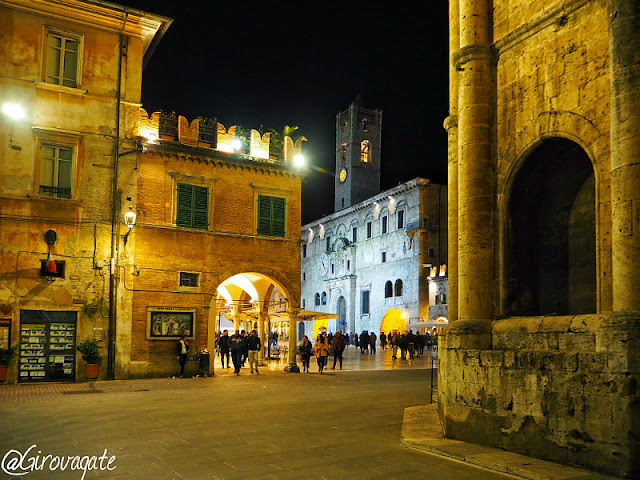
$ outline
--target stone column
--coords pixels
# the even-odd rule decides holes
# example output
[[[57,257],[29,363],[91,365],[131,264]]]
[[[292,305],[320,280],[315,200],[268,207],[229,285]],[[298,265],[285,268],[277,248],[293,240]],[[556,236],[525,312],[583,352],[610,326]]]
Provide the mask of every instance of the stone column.
[[[457,180],[458,196],[458,218],[457,313],[459,319],[490,319],[493,314],[493,174],[491,147],[492,96],[492,76],[488,0],[476,0],[460,2],[460,48],[454,56],[454,64],[458,73],[458,176]]]
[[[239,307],[238,305],[233,305],[234,315],[234,331],[236,330],[240,330]]]
[[[640,0],[611,0],[609,13],[610,93],[611,128],[610,132],[611,154],[611,188],[613,233],[612,238],[613,310],[640,310]]]
[[[259,361],[260,365],[265,364],[265,348],[267,348],[266,342],[270,341],[267,338],[265,341],[265,314],[261,310],[259,314],[258,325],[258,335],[260,339],[262,347],[261,347],[259,355]]]
[[[458,0],[449,0],[449,49],[450,53],[449,68],[449,115],[443,123],[448,135],[448,252],[447,267],[449,296],[448,303],[448,319],[451,323],[458,318],[458,75],[454,63],[454,54],[460,49],[459,8]]]
[[[289,364],[284,370],[290,373],[299,373],[300,371],[297,365],[296,360],[296,348],[297,346],[296,341],[297,333],[296,335],[298,316],[299,310],[292,310],[288,312],[289,318],[289,356],[288,360]]]

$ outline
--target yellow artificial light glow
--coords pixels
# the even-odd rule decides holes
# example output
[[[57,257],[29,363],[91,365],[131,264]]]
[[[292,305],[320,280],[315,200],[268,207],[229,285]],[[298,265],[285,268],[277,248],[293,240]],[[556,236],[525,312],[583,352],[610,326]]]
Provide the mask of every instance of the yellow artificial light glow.
[[[124,221],[127,227],[131,228],[135,225],[136,219],[136,213],[132,211],[129,211],[125,213],[124,217]]]
[[[2,106],[2,112],[8,117],[13,120],[19,120],[24,119],[26,115],[24,110],[22,106],[16,103],[9,102],[5,102]]]
[[[295,155],[293,160],[294,166],[299,167],[300,167],[304,166],[305,162],[305,161],[304,157],[300,154],[296,155]]]

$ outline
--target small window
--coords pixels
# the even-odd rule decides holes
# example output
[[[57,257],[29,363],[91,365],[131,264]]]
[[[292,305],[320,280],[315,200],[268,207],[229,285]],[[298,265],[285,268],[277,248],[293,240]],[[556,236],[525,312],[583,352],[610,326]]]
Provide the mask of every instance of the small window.
[[[362,121],[362,128],[363,132],[368,132],[368,129],[369,121],[367,118],[363,118]]]
[[[302,245],[302,258],[306,258],[307,254],[307,245],[308,244],[304,243]]]
[[[65,33],[51,30],[47,32],[47,45],[45,55],[44,80],[47,83],[73,88],[77,88],[79,83],[79,77],[81,58],[81,42],[82,36],[69,33]]]
[[[430,257],[434,257],[435,255],[435,250],[433,248],[429,248],[428,252],[428,256]]]
[[[302,280],[303,282],[306,281],[306,272],[302,272]]]
[[[177,194],[176,225],[182,227],[204,229],[208,229],[208,189],[205,187],[187,184],[177,184]]]
[[[353,227],[352,230],[352,242],[357,242],[357,235],[358,231],[357,227]]]
[[[372,236],[372,223],[373,222],[369,221],[367,223],[367,239],[370,239]]]
[[[315,296],[315,305],[318,306],[320,305],[320,297],[319,293],[316,293]]]
[[[398,297],[403,295],[403,284],[402,280],[398,279],[397,279],[395,283],[395,296]]]
[[[71,198],[71,188],[73,165],[73,148],[54,145],[43,144],[41,150],[41,161],[39,195],[44,196],[58,198]]]
[[[257,231],[258,235],[274,236],[279,237],[285,237],[286,203],[285,198],[262,195],[258,195],[258,201],[257,224]]]
[[[347,260],[347,271],[350,271],[350,260]]]
[[[364,314],[369,314],[370,312],[370,291],[366,290],[361,292],[361,313]]]
[[[370,142],[369,140],[365,140],[361,142],[361,162],[365,163],[369,163],[371,160],[371,149]]]
[[[404,228],[404,210],[400,210],[397,214],[397,228],[400,229]]]
[[[198,287],[199,274],[190,272],[180,272],[179,283],[180,287]]]
[[[327,301],[327,296],[326,292],[322,292],[321,300],[321,304],[324,305],[326,305]]]
[[[388,230],[388,218],[386,215],[381,218],[381,226],[382,234],[386,234]]]
[[[42,277],[65,278],[65,261],[59,261],[55,260],[54,262],[56,267],[56,272],[51,272],[46,268],[47,260],[41,260],[40,276]]]
[[[342,131],[346,131],[348,124],[347,120],[346,122],[345,120],[342,125]]]
[[[384,263],[386,262],[387,258],[387,252],[383,252],[385,251],[381,252],[381,262]]]
[[[344,142],[341,146],[341,159],[343,166],[346,162],[347,154],[347,144],[345,143]]]
[[[326,251],[329,252],[330,252],[331,246],[331,238],[332,237],[328,236],[326,238]]]
[[[393,285],[391,281],[387,281],[385,285],[385,298],[389,298],[393,297]]]
[[[335,272],[335,266],[332,262],[331,267],[331,274],[333,275]]]
[[[306,309],[306,303],[305,299],[302,299],[302,308],[305,309]]]

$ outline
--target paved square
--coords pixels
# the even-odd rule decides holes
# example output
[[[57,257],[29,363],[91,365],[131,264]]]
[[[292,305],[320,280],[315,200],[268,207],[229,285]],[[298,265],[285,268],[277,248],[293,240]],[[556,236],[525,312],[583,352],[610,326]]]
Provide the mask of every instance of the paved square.
[[[23,453],[34,443],[42,455],[101,456],[106,447],[107,455],[116,455],[114,471],[89,471],[85,478],[130,479],[358,479],[362,478],[497,479],[504,476],[405,448],[399,443],[404,407],[429,403],[429,393],[430,359],[417,359],[414,363],[396,361],[396,368],[390,369],[385,352],[365,359],[352,350],[348,353],[344,371],[328,371],[320,376],[312,364],[312,373],[289,374],[264,367],[258,376],[245,368],[239,377],[220,370],[214,378],[157,379],[67,384],[0,386],[0,456],[13,448]],[[77,480],[83,471],[49,471],[45,470],[14,478],[0,471],[1,478]]]

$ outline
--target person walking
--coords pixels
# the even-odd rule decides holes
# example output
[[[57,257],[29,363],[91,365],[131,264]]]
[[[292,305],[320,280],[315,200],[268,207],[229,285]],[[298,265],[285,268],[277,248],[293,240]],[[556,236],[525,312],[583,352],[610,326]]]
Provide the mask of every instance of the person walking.
[[[392,359],[397,359],[398,341],[398,335],[397,331],[393,331],[391,335],[392,356]]]
[[[318,335],[318,336],[314,346],[314,353],[316,357],[319,369],[319,373],[323,373],[323,371],[327,364],[329,347],[327,337],[322,333]]]
[[[346,347],[346,343],[344,335],[343,336],[339,330],[334,337],[332,346],[333,348],[334,359],[332,369],[335,370],[336,362],[339,358],[339,368],[342,369],[343,357],[343,353]]]
[[[363,354],[368,350],[369,338],[369,337],[366,331],[363,331],[360,336],[360,342],[361,354]]]
[[[225,329],[222,334],[219,340],[219,346],[222,366],[223,370],[225,367],[225,357],[226,359],[227,367],[225,368],[230,368],[230,356],[229,352],[230,346],[229,342],[230,338],[227,330]]]
[[[375,354],[376,352],[376,345],[377,337],[375,333],[373,332],[372,331],[369,337],[370,350],[370,354]]]
[[[382,349],[385,350],[387,341],[387,337],[384,332],[381,332],[380,337],[380,344]]]
[[[310,359],[312,352],[313,347],[307,336],[305,335],[302,340],[299,347],[300,349],[301,359],[303,366],[303,372],[309,372],[309,365]]]
[[[230,337],[230,343],[231,355],[234,367],[234,374],[239,375],[242,362],[242,357],[245,350],[245,342],[243,337],[237,329],[234,335]]]
[[[410,329],[408,334],[407,335],[407,345],[410,359],[414,358],[416,340],[414,335],[411,329]]]
[[[261,347],[261,342],[255,330],[253,330],[249,336],[246,341],[246,346],[248,353],[248,359],[251,370],[253,374],[255,366],[255,372],[259,374],[258,365],[258,358]]]
[[[241,361],[241,366],[244,368],[246,360],[247,360],[248,356],[248,347],[247,343],[248,337],[244,329],[241,332],[241,336],[243,337],[244,345],[244,350],[242,354]]]
[[[175,349],[176,355],[180,365],[180,378],[184,378],[184,373],[185,365],[187,360],[189,347],[189,342],[185,336],[181,336],[180,340],[176,342]]]

